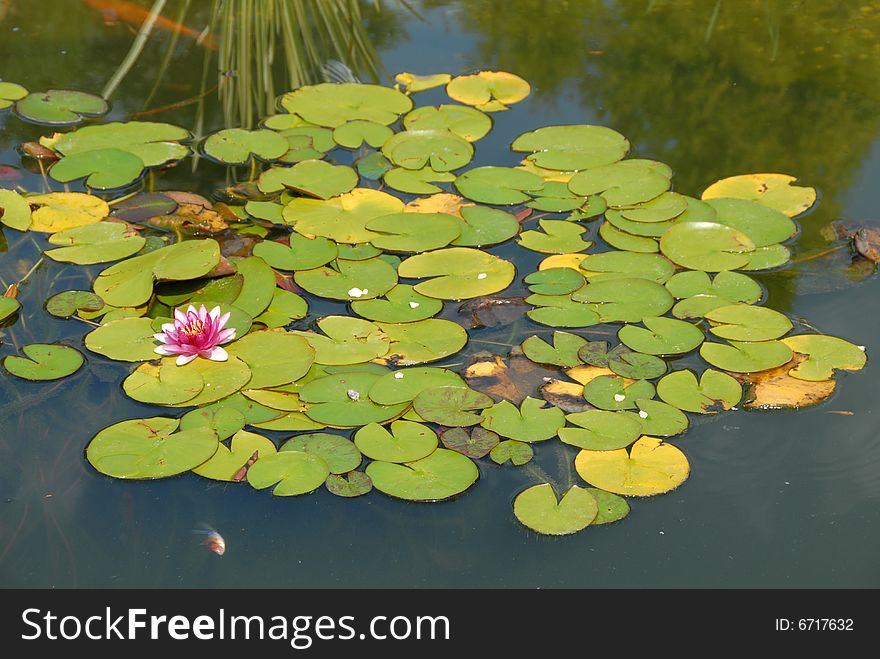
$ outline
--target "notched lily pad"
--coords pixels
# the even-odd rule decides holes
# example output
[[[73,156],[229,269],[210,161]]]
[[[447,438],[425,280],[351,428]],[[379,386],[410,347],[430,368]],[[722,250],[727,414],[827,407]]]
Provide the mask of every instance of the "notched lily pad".
[[[56,380],[74,374],[82,365],[85,360],[79,351],[71,347],[54,344],[32,344],[21,347],[26,357],[10,355],[3,360],[3,364],[7,371],[16,376],[24,379],[38,381]]]
[[[595,520],[598,514],[598,502],[589,490],[573,485],[559,501],[551,485],[547,483],[531,487],[522,492],[515,498],[513,506],[514,514],[522,524],[539,533],[547,535],[567,535],[583,530]]]

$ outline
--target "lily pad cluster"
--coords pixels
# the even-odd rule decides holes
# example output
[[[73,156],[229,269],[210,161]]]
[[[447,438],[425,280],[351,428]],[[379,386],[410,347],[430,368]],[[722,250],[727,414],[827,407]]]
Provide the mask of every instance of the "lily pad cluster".
[[[524,526],[558,536],[623,519],[632,499],[663,494],[681,486],[691,473],[686,453],[669,439],[685,433],[692,417],[745,408],[794,408],[819,402],[833,391],[836,371],[861,369],[866,351],[841,338],[825,336],[760,303],[765,293],[753,274],[786,265],[800,216],[816,202],[815,191],[782,174],[748,174],[717,181],[696,197],[675,191],[668,164],[629,157],[630,141],[609,126],[545,126],[518,136],[510,146],[523,160],[517,167],[469,166],[493,124],[490,113],[506,110],[529,94],[529,83],[510,73],[484,71],[459,76],[398,74],[397,87],[333,82],[296,89],[279,97],[278,110],[255,130],[224,129],[196,146],[208,158],[232,168],[250,167],[249,179],[215,194],[215,200],[179,190],[142,193],[107,200],[93,191],[124,187],[191,154],[188,131],[165,123],[100,122],[41,140],[60,157],[48,172],[57,182],[80,181],[93,192],[0,193],[1,221],[7,229],[44,233],[46,257],[64,264],[99,265],[90,290],[57,291],[45,304],[48,314],[93,323],[83,342],[90,360],[124,363],[123,393],[157,410],[153,416],[114,423],[91,439],[85,457],[98,472],[120,479],[164,478],[187,472],[284,496],[305,495],[323,486],[334,495],[355,498],[373,490],[408,501],[439,501],[460,495],[498,468],[528,473],[536,451],[555,451],[572,465],[580,484],[538,483],[515,496],[512,513]],[[199,357],[183,365],[156,354],[157,338],[187,306],[219,307],[236,333],[217,359]],[[462,360],[470,337],[460,313],[514,302],[511,353]],[[79,373],[85,357],[71,346],[34,344],[3,362],[9,374],[36,381]],[[32,99],[23,88],[3,83],[0,98],[21,116],[66,102],[77,117],[98,114],[82,98],[51,93]],[[535,272],[517,272],[510,250],[536,251],[541,259]],[[414,108],[413,94],[444,86],[450,102]],[[0,321],[13,322],[21,301],[0,297]],[[494,297],[513,287],[526,298]]]

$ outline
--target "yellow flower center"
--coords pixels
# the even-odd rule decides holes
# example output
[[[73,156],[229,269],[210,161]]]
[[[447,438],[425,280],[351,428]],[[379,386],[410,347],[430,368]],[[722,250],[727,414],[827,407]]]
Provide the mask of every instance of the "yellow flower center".
[[[192,338],[197,336],[203,332],[205,327],[203,321],[197,320],[188,324],[182,328],[181,333],[188,337]]]

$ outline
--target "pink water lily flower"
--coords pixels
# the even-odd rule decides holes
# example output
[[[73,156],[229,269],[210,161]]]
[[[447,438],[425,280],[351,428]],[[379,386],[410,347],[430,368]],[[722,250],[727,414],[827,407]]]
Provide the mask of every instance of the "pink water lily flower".
[[[229,355],[220,345],[235,338],[235,328],[223,329],[230,318],[230,313],[221,315],[220,306],[215,307],[209,312],[203,304],[198,310],[191,304],[185,313],[180,309],[176,309],[174,322],[162,325],[162,333],[154,334],[155,338],[163,344],[155,348],[156,353],[167,356],[177,355],[176,365],[182,366],[200,356],[213,361],[226,361]]]

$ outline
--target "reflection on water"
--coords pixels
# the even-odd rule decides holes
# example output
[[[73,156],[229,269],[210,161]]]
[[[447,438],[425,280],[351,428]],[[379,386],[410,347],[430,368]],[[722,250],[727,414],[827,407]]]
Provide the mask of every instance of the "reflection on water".
[[[679,491],[655,500],[635,501],[628,522],[557,540],[537,536],[515,524],[510,508],[514,494],[535,482],[537,472],[481,464],[480,486],[451,504],[417,505],[375,495],[348,502],[322,492],[290,501],[188,476],[152,483],[124,483],[97,476],[83,460],[82,449],[96,431],[116,421],[155,413],[118,392],[125,368],[90,353],[88,368],[59,384],[20,383],[0,374],[0,586],[466,586],[879,586],[880,572],[874,554],[880,535],[880,424],[875,414],[876,368],[842,377],[836,394],[821,407],[796,413],[732,413],[696,422],[680,442],[692,463],[692,477]],[[332,28],[310,11],[288,31],[283,16],[316,3],[266,1],[271,21],[242,13],[249,2],[167,0],[161,14],[199,33],[209,25],[217,50],[178,30],[155,27],[114,93],[111,120],[161,108],[142,118],[172,122],[204,132],[230,125],[253,125],[275,96],[299,80],[313,81],[325,58],[343,59],[364,79],[408,70],[424,74],[479,66],[513,71],[534,83],[534,97],[496,118],[495,136],[479,146],[476,164],[514,162],[504,142],[537,125],[597,121],[628,135],[639,155],[670,162],[683,192],[694,194],[720,176],[752,171],[791,172],[823,194],[819,208],[801,221],[803,232],[792,248],[800,262],[789,270],[760,276],[774,307],[877,350],[874,267],[853,264],[845,244],[824,258],[808,258],[836,245],[821,229],[837,218],[869,221],[877,216],[872,187],[880,174],[880,160],[868,158],[880,130],[880,14],[876,3],[816,3],[775,0],[586,0],[550,3],[537,0],[426,0],[415,5],[419,17],[396,2],[333,1],[341,22]],[[88,1],[0,2],[1,76],[36,90],[62,86],[96,92],[114,78],[144,22],[108,17]],[[34,340],[79,343],[84,328],[37,311],[0,330],[0,356]],[[21,289],[26,308],[39,310],[50,293],[86,286],[98,269],[43,263]],[[8,231],[0,265],[1,282],[18,281],[41,257],[30,236]],[[226,170],[200,161],[197,172],[178,166],[162,183],[206,193],[226,183]],[[0,163],[20,165],[15,145],[44,132],[0,113]],[[504,352],[510,327],[476,330],[469,350]],[[219,529],[228,544],[223,558],[210,553],[191,530],[201,522]],[[554,452],[538,450],[535,468],[565,478]],[[40,174],[25,174],[24,185],[40,190]],[[426,92],[429,102],[445,102],[440,92]],[[148,14],[153,2],[132,3]],[[518,263],[524,273],[534,261]]]

